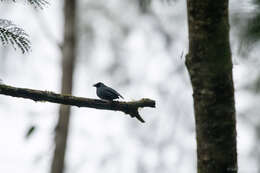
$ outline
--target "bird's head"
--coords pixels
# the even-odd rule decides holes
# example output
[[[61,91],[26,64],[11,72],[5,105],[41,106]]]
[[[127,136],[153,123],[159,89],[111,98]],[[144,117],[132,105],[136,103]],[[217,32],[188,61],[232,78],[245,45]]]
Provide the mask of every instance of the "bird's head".
[[[93,86],[97,88],[104,86],[106,86],[101,82],[99,82],[93,85]]]

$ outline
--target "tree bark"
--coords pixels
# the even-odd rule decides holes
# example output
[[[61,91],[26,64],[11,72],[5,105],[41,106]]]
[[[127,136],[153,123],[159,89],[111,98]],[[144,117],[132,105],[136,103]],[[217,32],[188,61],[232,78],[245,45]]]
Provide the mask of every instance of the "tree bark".
[[[76,44],[76,0],[64,0],[64,40],[62,48],[62,83],[61,94],[71,94],[73,85],[73,75],[76,58],[76,50],[75,52]],[[70,106],[65,105],[61,105],[59,111],[59,119],[56,127],[55,142],[55,148],[54,155],[51,167],[51,173],[63,173],[64,169],[64,163],[66,148],[68,132],[69,128],[70,112]]]
[[[232,62],[229,38],[228,4],[228,0],[187,0],[189,36],[189,52],[186,58],[186,64],[190,77],[193,89],[193,93],[195,116],[196,130],[197,152],[197,165],[198,173],[220,173],[237,172],[237,160],[236,137],[236,124],[233,81],[232,72]]]

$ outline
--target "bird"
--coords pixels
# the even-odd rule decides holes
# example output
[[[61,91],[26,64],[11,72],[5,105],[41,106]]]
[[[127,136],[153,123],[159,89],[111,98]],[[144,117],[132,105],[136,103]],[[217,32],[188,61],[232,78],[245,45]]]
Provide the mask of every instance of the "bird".
[[[115,99],[119,99],[121,97],[123,99],[124,99],[122,95],[120,94],[115,90],[110,87],[107,86],[101,82],[99,82],[93,85],[93,86],[97,88],[96,91],[97,96],[102,99],[109,101],[113,101]],[[145,123],[145,122],[142,117],[137,113],[139,112],[132,114],[129,115],[133,118],[134,117],[136,117],[140,122]]]
[[[96,87],[96,93],[98,97],[105,100],[112,101],[115,99],[119,99],[121,97],[123,99],[124,99],[122,95],[121,95],[115,90],[110,87],[107,86],[101,82],[99,82],[95,84],[92,86]]]

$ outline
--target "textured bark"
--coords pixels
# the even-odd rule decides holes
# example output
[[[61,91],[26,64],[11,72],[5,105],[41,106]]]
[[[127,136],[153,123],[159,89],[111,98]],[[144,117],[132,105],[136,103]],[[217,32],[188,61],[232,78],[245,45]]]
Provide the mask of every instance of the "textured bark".
[[[71,95],[67,95],[57,94],[53,92],[47,91],[36,90],[24,88],[19,88],[6,85],[2,84],[0,84],[0,94],[16,97],[27,99],[30,99],[36,101],[45,101],[55,103],[80,107],[86,107],[98,109],[117,111],[121,111],[125,113],[125,114],[129,114],[132,118],[136,117],[139,121],[144,122],[138,111],[139,108],[150,107],[155,107],[155,101],[147,98],[143,98],[143,99],[137,101],[125,102],[114,101],[112,102],[103,100],[87,98],[80,97],[76,97]]]
[[[232,73],[232,62],[229,38],[228,5],[228,0],[187,0],[188,14],[189,38],[189,52],[186,58],[186,64],[190,77],[193,89],[193,93],[195,114],[197,149],[197,161],[198,173],[218,173],[237,172],[236,130],[235,106],[234,101],[234,91]]]
[[[61,94],[72,94],[73,79],[73,75],[76,56],[75,47],[76,49],[76,0],[64,0],[64,40],[62,48],[62,83]],[[61,105],[59,111],[59,118],[58,123],[56,128],[55,139],[55,145],[54,156],[52,162],[51,169],[51,173],[64,173],[64,162],[66,149],[68,132],[69,128],[70,112],[70,106],[65,105]]]

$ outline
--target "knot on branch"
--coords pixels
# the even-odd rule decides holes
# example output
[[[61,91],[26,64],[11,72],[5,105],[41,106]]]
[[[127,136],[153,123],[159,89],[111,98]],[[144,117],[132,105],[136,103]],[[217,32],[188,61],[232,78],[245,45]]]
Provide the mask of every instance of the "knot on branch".
[[[144,98],[139,101],[125,102],[123,102],[127,105],[126,106],[122,111],[127,114],[128,114],[133,118],[137,118],[140,122],[145,123],[145,122],[141,116],[140,115],[138,111],[139,108],[148,107],[155,107],[155,101],[147,98]]]

